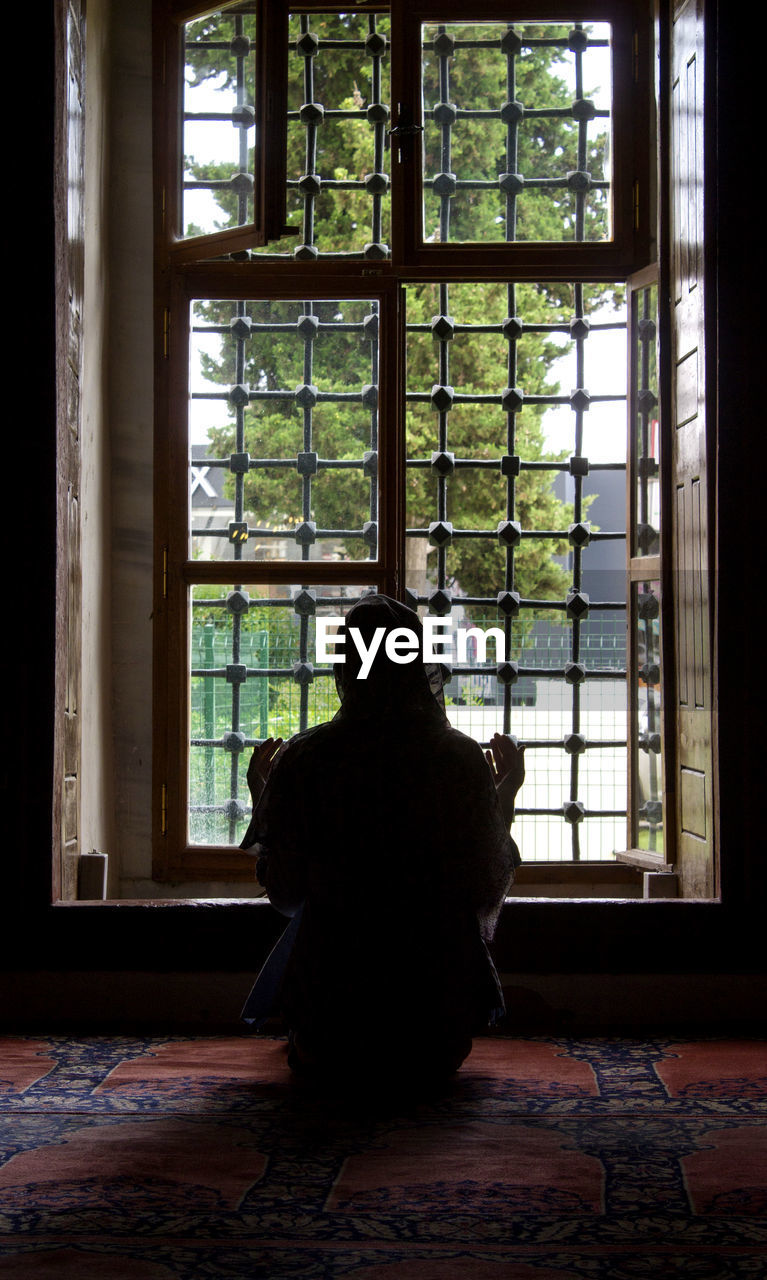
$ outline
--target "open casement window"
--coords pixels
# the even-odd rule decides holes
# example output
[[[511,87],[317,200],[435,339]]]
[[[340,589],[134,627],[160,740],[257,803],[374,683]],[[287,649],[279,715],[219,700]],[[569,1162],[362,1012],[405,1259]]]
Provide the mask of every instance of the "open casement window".
[[[513,267],[515,273],[539,278],[584,273],[591,278],[618,279],[648,253],[651,217],[647,156],[651,134],[647,69],[650,29],[639,5],[565,3],[512,5],[494,0],[462,5],[436,0],[417,0],[403,8],[403,41],[393,49],[394,218],[404,262],[433,271],[440,267]]]
[[[234,222],[226,231],[191,226],[177,210],[159,238],[157,501],[155,875],[163,880],[252,880],[252,860],[236,848],[250,817],[245,773],[252,747],[266,736],[285,736],[329,718],[337,706],[331,663],[317,654],[318,623],[343,613],[364,591],[383,590],[444,621],[450,642],[443,673],[449,718],[484,744],[495,730],[515,733],[527,746],[527,777],[514,830],[528,864],[519,880],[615,884],[636,893],[636,871],[615,858],[629,844],[635,866],[664,866],[671,844],[675,723],[664,685],[675,679],[680,620],[662,613],[676,592],[650,534],[674,451],[659,447],[657,334],[666,324],[651,260],[649,149],[654,133],[649,14],[643,5],[527,5],[513,15],[493,0],[469,13],[464,3],[284,7],[283,56],[268,56],[262,92],[281,102],[286,142],[273,180],[285,193],[287,212],[257,239],[211,160],[188,162],[190,200],[198,190]],[[191,58],[187,82],[212,80],[240,92],[241,33],[236,29],[225,50],[184,10],[188,41],[230,61],[212,78]],[[179,155],[194,155],[191,141],[160,157],[161,172],[181,174]],[[224,20],[245,22],[247,6],[232,6]],[[286,221],[299,230],[292,242],[280,237]],[[162,101],[180,112],[178,89]],[[633,433],[626,452],[626,403]]]
[[[627,499],[627,578],[629,749],[629,852],[622,856],[649,870],[667,872],[673,871],[673,822],[665,807],[669,788],[665,742],[674,738],[664,723],[667,713],[663,676],[666,665],[663,649],[662,585],[664,581],[662,549],[665,539],[665,521],[662,517],[662,469],[666,447],[660,422],[659,347],[660,338],[658,272],[654,266],[631,279],[629,297],[629,389]]]
[[[166,0],[156,6],[157,95],[161,104],[155,123],[156,188],[160,222],[160,248],[176,263],[244,251],[283,234],[285,219],[284,184],[285,144],[285,72],[287,48],[287,13],[279,0],[242,0],[218,5]]]

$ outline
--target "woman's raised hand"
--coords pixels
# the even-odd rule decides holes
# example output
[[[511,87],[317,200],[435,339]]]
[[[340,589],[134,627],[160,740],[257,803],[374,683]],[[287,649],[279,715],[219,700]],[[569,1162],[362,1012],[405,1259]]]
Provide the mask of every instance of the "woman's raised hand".
[[[509,824],[513,821],[516,796],[524,781],[525,776],[524,747],[520,746],[515,737],[495,733],[490,741],[490,749],[485,753],[504,816]]]
[[[282,738],[266,738],[254,751],[247,770],[247,780],[251,795],[254,810],[259,802],[265,788],[270,772],[284,745]]]

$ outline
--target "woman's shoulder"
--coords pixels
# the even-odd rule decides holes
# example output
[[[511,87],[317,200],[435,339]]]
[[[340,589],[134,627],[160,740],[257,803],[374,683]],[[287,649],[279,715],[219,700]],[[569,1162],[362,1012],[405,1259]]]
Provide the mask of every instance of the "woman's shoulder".
[[[297,733],[287,740],[280,756],[280,763],[289,760],[294,760],[307,753],[317,750],[322,750],[327,743],[334,735],[332,731],[336,726],[333,721],[327,721]]]
[[[451,725],[445,720],[441,725],[439,732],[446,748],[457,756],[469,761],[484,761],[484,754],[478,742],[473,738]]]
[[[409,743],[411,751],[416,748],[425,760],[431,759],[441,768],[451,765],[460,771],[484,773],[487,768],[484,753],[476,740],[450,725],[446,718],[429,716],[416,712],[410,715],[373,722],[362,720],[340,718],[322,723],[297,734],[287,742],[280,759],[285,776],[293,766],[301,768],[315,762],[329,765],[337,757],[381,755],[390,757],[393,744]]]

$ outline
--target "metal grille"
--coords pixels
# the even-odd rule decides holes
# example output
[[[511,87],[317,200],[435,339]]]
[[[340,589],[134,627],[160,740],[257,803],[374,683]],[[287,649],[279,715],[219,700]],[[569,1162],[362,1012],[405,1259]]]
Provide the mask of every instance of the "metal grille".
[[[605,24],[567,27],[543,24],[514,27],[499,24],[422,26],[424,121],[424,240],[441,242],[482,241],[584,241],[609,239],[609,159],[610,75],[609,60],[610,28]]]
[[[507,649],[503,662],[471,651],[453,669],[447,689],[450,719],[483,742],[496,730],[516,732],[531,750],[518,831],[528,859],[607,858],[624,840],[626,807],[625,594],[589,568],[601,546],[625,543],[625,526],[596,529],[587,512],[602,473],[625,472],[625,415],[613,414],[614,453],[589,459],[588,425],[600,405],[617,406],[626,393],[611,383],[599,354],[602,336],[626,326],[622,317],[605,318],[596,286],[410,285],[408,292],[408,573],[410,603],[459,625],[501,628]],[[378,551],[379,311],[374,300],[199,301],[193,305],[190,556],[230,564],[252,560],[376,560]],[[425,131],[425,239],[445,241],[601,240],[609,237],[608,109],[590,89],[589,76],[609,101],[609,27],[484,25],[423,28]],[[340,613],[369,586],[334,588],[331,562],[327,587],[194,587],[191,608],[191,838],[198,843],[235,843],[249,812],[243,770],[251,746],[267,734],[286,736],[330,716],[336,704],[330,669],[313,665],[315,612]],[[388,118],[387,15],[317,14],[292,16],[288,128],[288,220],[300,224],[299,245],[288,251],[252,250],[253,262],[382,259],[388,257],[389,181],[385,165]],[[242,6],[228,37],[196,31],[196,58],[227,59],[223,80],[236,95],[225,121],[238,129],[239,156],[225,176],[207,169],[198,181],[234,224],[245,219],[245,184],[232,185],[248,168]],[[575,356],[574,390],[564,393],[532,372],[536,360],[568,345]],[[570,418],[567,455],[547,455],[529,424],[556,410]],[[473,374],[454,354],[460,349],[484,353]],[[548,482],[558,478],[568,486],[555,502]],[[542,547],[549,574],[532,563]]]
[[[633,584],[632,621],[634,633],[636,723],[631,726],[636,739],[636,842],[640,848],[661,852],[664,845],[662,784],[660,583],[650,571],[646,579]],[[658,308],[657,286],[653,284],[636,292],[633,302],[632,333],[631,444],[635,482],[635,506],[631,550],[637,561],[660,554],[660,437],[658,415],[657,320]]]
[[[605,290],[599,286],[438,285],[428,297],[414,285],[411,310],[437,303],[431,318],[408,324],[408,574],[410,603],[462,624],[503,628],[506,660],[458,663],[454,669],[452,720],[485,742],[493,731],[516,732],[529,749],[525,807],[517,811],[528,858],[605,857],[625,844],[626,778],[625,528],[596,530],[588,519],[589,496],[600,493],[600,473],[625,473],[625,390],[611,385],[610,357],[600,350],[609,331],[625,331],[625,317],[591,314]],[[546,512],[545,487],[530,501],[530,477],[566,475],[573,494],[568,522],[552,528],[524,526],[524,510]],[[530,391],[541,341],[569,343],[574,353],[575,388],[564,393],[549,385]],[[563,405],[570,420],[570,457],[544,457],[539,433],[530,427],[543,413]],[[530,564],[530,549],[541,545],[568,570],[560,596],[534,596],[524,591],[524,582],[546,581],[545,571]],[[589,461],[587,421],[600,405],[614,408],[606,429],[615,451],[611,461]],[[590,558],[609,541],[621,545],[616,575],[597,570],[586,590]],[[466,528],[452,518],[465,510],[485,512],[484,524]],[[612,595],[597,594],[604,581],[621,588]],[[465,548],[480,546],[480,569]],[[466,591],[465,580],[477,581],[479,590]]]
[[[657,361],[657,285],[652,285],[640,291],[634,307],[632,342],[633,346],[632,429],[636,491],[636,521],[632,539],[632,553],[638,556],[657,555],[659,551],[660,507],[660,474]]]
[[[194,843],[235,844],[250,813],[245,771],[251,748],[265,736],[289,736],[333,715],[338,706],[331,667],[314,664],[316,613],[341,614],[371,586],[333,588],[333,561],[376,559],[378,523],[378,410],[379,306],[378,300],[259,300],[195,301],[191,351],[191,555],[226,563],[292,560],[328,563],[327,587],[196,586],[191,605],[191,674],[190,837]]]
[[[502,661],[470,652],[454,666],[447,689],[450,718],[483,742],[497,729],[516,733],[530,747],[525,806],[518,813],[528,858],[608,857],[622,841],[626,810],[625,599],[623,580],[624,528],[596,529],[588,518],[589,499],[600,492],[600,474],[625,473],[624,414],[620,409],[600,431],[615,443],[612,460],[589,461],[589,420],[625,402],[625,392],[610,385],[609,356],[601,349],[608,334],[626,330],[623,314],[605,314],[605,287],[506,285],[411,285],[408,290],[408,575],[410,603],[462,626],[502,628],[507,653]],[[218,404],[226,421],[207,428],[192,463],[192,553],[223,560],[360,558],[376,554],[378,309],[375,301],[204,301],[195,304],[193,398],[205,417]],[[232,842],[247,813],[240,770],[244,751],[267,733],[285,736],[329,716],[336,705],[322,670],[312,664],[314,613],[342,611],[343,592],[297,586],[282,594],[236,587],[194,589],[192,628],[192,837],[205,842]],[[544,345],[572,353],[575,387],[564,393],[535,371]],[[546,456],[536,424],[554,410],[570,422],[568,456]],[[587,576],[596,547],[620,544],[620,592],[605,593],[600,569]],[[317,521],[317,507],[349,509],[351,491],[357,525]],[[356,488],[322,496],[323,473],[354,481]],[[216,501],[232,507],[226,521],[219,506],[207,509],[198,479],[204,469]],[[559,476],[569,487],[567,507],[552,497],[550,481]],[[560,589],[541,593],[524,585],[553,583]],[[547,512],[559,520],[544,527]]]
[[[300,227],[298,244],[287,252],[253,251],[259,261],[292,257],[302,263],[324,258],[381,260],[389,257],[390,194],[386,158],[389,100],[387,42],[389,23],[388,14],[315,14],[290,17],[287,210],[289,223]]]
[[[245,2],[184,25],[184,96],[183,129],[184,172],[182,180],[182,236],[193,236],[254,222],[253,134],[255,119],[255,67],[256,5]]]
[[[198,411],[192,423],[192,444],[204,442],[204,461],[217,502],[205,504],[206,490],[199,487],[200,457],[191,456],[190,479],[192,510],[192,556],[219,559],[376,559],[378,529],[378,383],[379,311],[377,301],[200,301],[194,304],[191,401]]]
[[[199,844],[235,844],[243,837],[251,811],[245,775],[252,748],[267,736],[287,738],[301,730],[332,717],[339,705],[331,667],[314,664],[316,615],[342,615],[371,588],[355,587],[332,590],[292,586],[278,587],[236,586],[194,587],[191,605],[191,676],[190,841]]]
[[[661,680],[660,585],[657,579],[634,584],[633,614],[637,635],[636,703],[637,711],[636,727],[638,751],[636,784],[638,789],[637,818],[637,844],[639,848],[660,852],[664,846],[663,823],[661,709]]]

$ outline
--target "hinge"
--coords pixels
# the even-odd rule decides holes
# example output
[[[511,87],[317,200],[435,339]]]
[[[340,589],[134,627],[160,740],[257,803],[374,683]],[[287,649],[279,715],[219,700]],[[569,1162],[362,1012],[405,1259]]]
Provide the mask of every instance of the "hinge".
[[[634,228],[639,230],[640,222],[640,185],[639,180],[635,180],[633,186],[633,208]]]
[[[163,783],[161,785],[161,834],[163,837],[167,835],[167,784]]]
[[[634,82],[639,83],[640,62],[639,47],[639,35],[638,31],[635,31],[633,37],[633,66]]]
[[[163,310],[163,356],[166,360],[169,355],[170,314],[170,309],[166,306]]]
[[[161,226],[164,234],[166,227],[166,189],[163,185],[161,193]]]
[[[168,547],[163,547],[162,558],[162,594],[164,599],[168,599],[168,566],[169,560],[168,551]]]

